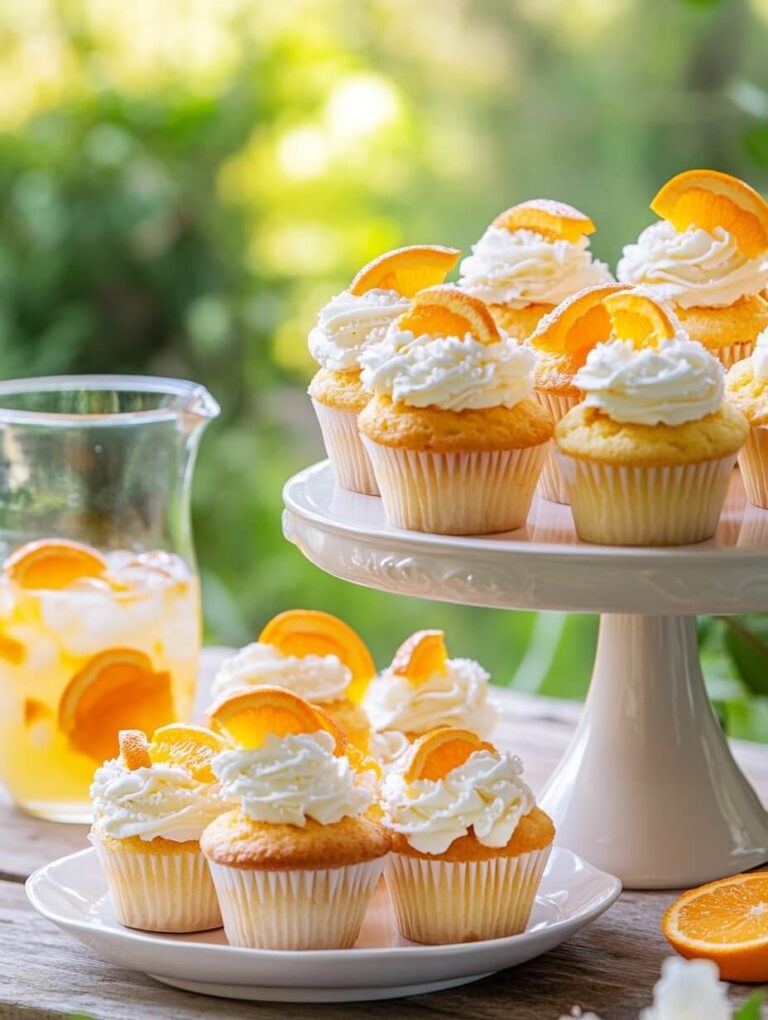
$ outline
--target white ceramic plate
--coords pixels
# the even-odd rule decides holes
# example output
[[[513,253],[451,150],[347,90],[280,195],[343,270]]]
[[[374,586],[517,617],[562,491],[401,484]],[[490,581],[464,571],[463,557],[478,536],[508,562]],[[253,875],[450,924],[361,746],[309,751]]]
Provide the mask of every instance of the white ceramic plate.
[[[92,849],[69,855],[39,869],[26,882],[27,895],[37,911],[111,963],[146,973],[166,984],[201,993],[240,999],[301,1002],[340,1002],[390,998],[438,990],[464,984],[531,959],[553,949],[608,909],[622,891],[619,879],[598,870],[568,850],[553,848],[527,932],[520,935],[480,942],[442,946],[420,946],[398,938],[383,887],[378,891],[369,909],[359,941],[353,949],[292,952],[258,950],[229,947],[222,930],[186,936],[158,935],[128,930],[117,923],[106,896],[106,886]]]

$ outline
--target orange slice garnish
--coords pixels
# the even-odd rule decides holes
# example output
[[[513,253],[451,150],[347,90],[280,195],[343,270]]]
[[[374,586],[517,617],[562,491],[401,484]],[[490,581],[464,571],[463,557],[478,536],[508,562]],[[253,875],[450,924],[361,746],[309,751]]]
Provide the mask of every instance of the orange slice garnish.
[[[319,727],[325,730],[333,736],[335,740],[335,746],[334,753],[338,756],[345,754],[349,755],[349,750],[352,745],[348,741],[347,734],[337,721],[324,709],[319,705],[313,704],[312,708],[319,722]]]
[[[604,301],[609,294],[628,289],[624,284],[599,284],[585,288],[562,301],[554,310],[543,318],[530,338],[531,344],[542,351],[557,354],[575,354],[589,350],[597,344],[610,338],[612,326]]]
[[[686,892],[669,907],[662,920],[662,932],[674,948],[685,958],[708,958],[718,965],[722,980],[745,982],[768,982],[768,872],[737,875],[717,881]]]
[[[510,231],[525,229],[538,233],[548,239],[575,242],[582,236],[592,234],[596,228],[591,219],[577,209],[565,203],[544,199],[534,199],[513,206],[502,213],[493,221],[492,226]]]
[[[6,634],[0,633],[0,659],[8,663],[13,666],[17,666],[21,665],[26,657],[26,648],[20,641]]]
[[[277,687],[264,686],[234,693],[220,700],[208,711],[208,719],[212,729],[219,733],[232,743],[247,749],[258,749],[270,733],[280,738],[294,734],[313,733],[322,730],[331,732],[336,740],[335,754],[343,754],[345,749],[344,740],[339,737],[340,729],[329,730],[326,720],[306,701],[289,690]]]
[[[660,342],[672,338],[676,331],[674,323],[661,305],[648,296],[628,291],[624,291],[608,295],[602,300],[611,322],[613,337],[631,341],[636,347],[657,346]]]
[[[707,169],[694,169],[677,174],[661,188],[649,206],[660,217],[668,221],[680,232],[693,225],[711,233],[717,227],[722,227],[732,235],[741,251],[749,258],[754,258],[768,250],[768,203],[758,192],[741,180],[725,173]]]
[[[334,654],[350,671],[353,677],[346,694],[351,700],[359,702],[376,672],[376,668],[368,648],[356,632],[340,619],[328,613],[312,610],[289,610],[274,617],[264,628],[258,638],[260,643],[273,645],[286,655],[302,657],[312,654],[321,656]]]
[[[462,253],[458,249],[436,245],[416,245],[393,250],[380,255],[365,266],[356,274],[349,288],[350,294],[361,295],[374,288],[395,290],[404,297],[412,297],[420,290],[442,282],[447,274],[455,265]]]
[[[57,590],[66,588],[82,578],[95,578],[103,576],[107,569],[107,563],[98,551],[84,544],[62,539],[45,539],[28,543],[15,551],[4,563],[4,572],[11,581],[23,588]]]
[[[132,771],[144,767],[151,767],[152,761],[149,752],[149,743],[145,733],[141,730],[133,729],[129,730],[120,730],[118,734],[118,745],[120,758],[125,767]]]
[[[104,651],[94,656],[71,678],[60,699],[58,717],[60,726],[74,748],[100,762],[115,755],[118,748],[117,734],[122,729],[140,729],[149,733],[175,717],[170,673],[154,672],[150,658],[144,653],[134,649],[115,648]]]
[[[440,727],[419,738],[413,745],[408,758],[408,762],[404,775],[406,782],[421,780],[437,781],[443,778],[454,769],[464,764],[473,753],[482,750],[495,752],[493,745],[483,741],[471,731],[453,727]]]
[[[215,777],[211,769],[211,762],[216,755],[226,749],[227,745],[218,734],[204,727],[177,723],[172,723],[155,730],[148,748],[148,753],[153,763],[181,767],[190,773],[193,779],[202,783],[215,782]]]
[[[392,673],[403,676],[414,684],[420,684],[436,673],[444,673],[448,656],[443,632],[439,630],[422,630],[413,634],[399,647],[394,656],[390,668]]]
[[[479,342],[487,344],[500,340],[499,331],[485,303],[451,285],[440,285],[423,290],[414,297],[411,308],[395,320],[399,329],[412,331],[416,336],[429,335],[437,338],[453,336],[463,338],[468,332]]]

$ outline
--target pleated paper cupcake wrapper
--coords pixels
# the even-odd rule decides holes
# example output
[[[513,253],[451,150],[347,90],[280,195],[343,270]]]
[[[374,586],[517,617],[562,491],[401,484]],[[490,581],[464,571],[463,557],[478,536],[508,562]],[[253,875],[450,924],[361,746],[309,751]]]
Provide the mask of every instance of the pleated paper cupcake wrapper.
[[[385,857],[372,861],[333,869],[272,871],[231,868],[211,862],[210,867],[221,907],[226,935],[230,944],[243,947],[290,950],[352,947],[357,939],[367,908],[383,869]]]
[[[435,861],[394,853],[389,855],[385,875],[399,933],[410,941],[427,944],[447,944],[505,937],[523,932],[527,926],[550,851],[550,847],[514,857],[500,857],[485,861],[457,862]]]
[[[751,427],[745,444],[739,453],[738,458],[742,479],[749,502],[756,507],[768,509],[768,427]]]
[[[755,340],[735,343],[716,349],[710,349],[710,353],[716,357],[721,363],[726,371],[734,364],[750,356],[755,348]]]
[[[176,933],[202,931],[221,927],[222,920],[214,886],[206,860],[199,851],[170,854],[124,851],[105,847],[97,837],[92,836],[91,841],[96,849],[98,858],[106,879],[114,911],[120,923],[128,927],[149,931]]]
[[[460,535],[483,534],[513,530],[525,525],[534,492],[549,450],[549,442],[518,450],[445,454],[413,451],[376,444],[363,435],[363,441],[372,462],[383,501],[386,517],[391,526],[417,531]]]
[[[716,530],[737,455],[693,464],[663,467],[637,467],[608,465],[572,458],[558,453],[558,463],[569,493],[576,532],[583,541],[607,545],[640,545],[659,546],[690,544],[709,539]]]
[[[554,449],[552,449],[544,465],[539,484],[539,493],[543,498],[557,503],[568,504],[569,500],[568,492],[559,470]],[[557,394],[544,390],[536,390],[536,395],[540,404],[551,413],[557,424],[570,410],[581,402],[581,398],[577,396]]]
[[[326,449],[337,484],[346,490],[369,495],[378,495],[379,491],[372,466],[361,440],[357,424],[358,415],[356,411],[332,408],[312,400],[313,405],[320,427]]]

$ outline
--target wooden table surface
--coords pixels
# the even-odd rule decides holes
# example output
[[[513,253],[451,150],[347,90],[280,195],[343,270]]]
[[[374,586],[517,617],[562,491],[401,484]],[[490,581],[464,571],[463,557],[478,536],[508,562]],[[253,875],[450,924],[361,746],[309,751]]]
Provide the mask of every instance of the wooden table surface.
[[[606,914],[561,947],[525,965],[457,989],[377,1003],[330,1005],[261,1004],[219,999],[173,990],[142,975],[107,964],[34,912],[25,897],[23,881],[39,865],[86,846],[86,827],[52,824],[25,816],[2,802],[0,812],[0,1017],[53,1019],[82,1013],[100,1020],[200,1020],[204,1018],[276,1020],[280,1018],[335,1020],[360,1017],[385,1018],[470,1017],[485,1020],[555,1020],[575,1004],[597,1011],[606,1020],[636,1020],[639,1009],[651,1001],[651,990],[669,949],[659,930],[660,917],[675,894],[626,892]],[[515,749],[523,758],[530,784],[539,790],[564,748],[578,718],[578,705],[499,691],[504,713],[498,744]],[[764,800],[768,802],[768,749],[736,741],[734,754]],[[744,1000],[749,990],[735,985],[730,991],[734,1002]]]

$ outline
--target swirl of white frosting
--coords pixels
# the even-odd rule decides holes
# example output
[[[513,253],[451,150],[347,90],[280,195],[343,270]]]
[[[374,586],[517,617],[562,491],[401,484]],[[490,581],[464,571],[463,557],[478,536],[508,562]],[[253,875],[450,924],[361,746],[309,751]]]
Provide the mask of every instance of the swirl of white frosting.
[[[509,754],[477,750],[464,763],[439,780],[418,780],[408,783],[401,772],[391,772],[385,776],[382,787],[382,805],[388,827],[404,835],[411,846],[421,853],[440,854],[472,828],[478,841],[488,847],[502,848],[510,841],[522,817],[532,809],[535,803],[532,792],[522,778],[523,767],[520,759]]]
[[[459,287],[487,302],[519,308],[536,303],[557,304],[565,298],[589,285],[612,282],[613,278],[606,264],[593,258],[589,250],[589,241],[585,236],[574,242],[563,240],[552,241],[531,230],[523,229],[513,231],[491,226],[472,248],[472,253],[461,262]]]
[[[375,394],[389,396],[395,402],[402,402],[414,407],[434,406],[455,411],[502,406],[511,408],[533,392],[533,371],[537,357],[531,348],[521,346],[504,335],[500,341],[485,344],[478,341],[469,333],[462,337],[435,338],[426,334],[415,336],[411,331],[402,331],[393,326],[382,342],[366,350],[361,357],[363,386]]]
[[[269,685],[286,688],[308,701],[321,704],[344,698],[352,678],[351,671],[334,655],[318,655],[294,656],[286,655],[275,646],[258,642],[247,645],[221,664],[212,684],[211,693],[213,701],[236,690]]]
[[[684,231],[677,231],[671,223],[662,220],[646,228],[640,235],[636,243],[626,246],[617,267],[617,277],[623,283],[640,284],[650,288],[657,298],[674,301],[683,308],[698,307],[725,307],[745,296],[759,294],[768,284],[768,257],[749,258],[742,253],[731,234],[721,227],[716,227],[711,233],[691,225]]]
[[[196,780],[182,767],[156,765],[130,770],[117,758],[108,761],[96,770],[90,791],[95,817],[94,827],[97,833],[117,838],[136,836],[148,841],[159,837],[178,842],[199,839],[205,827],[226,809],[217,783],[202,783]]]
[[[752,364],[754,376],[760,378],[764,379],[768,378],[768,327],[758,335],[755,349],[752,355]]]
[[[722,404],[724,391],[723,369],[719,362],[698,342],[679,336],[656,347],[635,348],[631,341],[617,340],[597,345],[588,355],[585,365],[574,376],[574,385],[585,392],[584,404],[600,410],[614,421],[647,425],[663,424],[673,426],[700,419],[717,411]]]
[[[345,756],[334,756],[334,738],[323,730],[312,734],[295,734],[280,738],[270,734],[259,749],[223,751],[214,758],[212,768],[221,783],[223,798],[240,805],[243,812],[255,821],[304,827],[308,817],[322,824],[332,824],[347,816],[361,815],[373,800],[370,785],[360,779]]]
[[[309,334],[308,344],[311,355],[324,368],[334,371],[345,371],[358,369],[360,353],[368,346],[381,340],[391,322],[410,306],[410,300],[394,290],[374,288],[360,295],[354,295],[347,291],[337,294],[321,311],[316,325]]]

